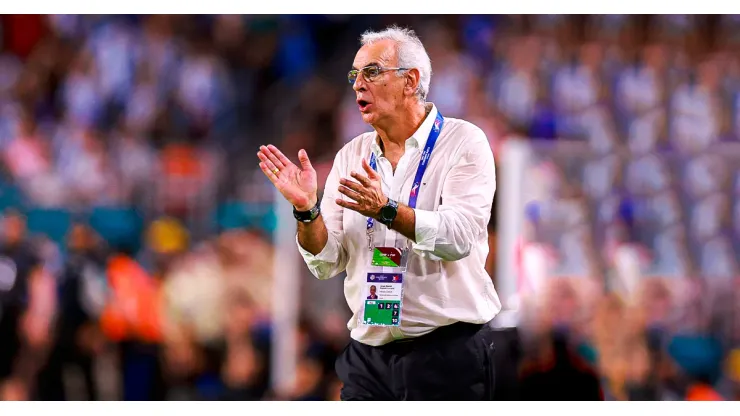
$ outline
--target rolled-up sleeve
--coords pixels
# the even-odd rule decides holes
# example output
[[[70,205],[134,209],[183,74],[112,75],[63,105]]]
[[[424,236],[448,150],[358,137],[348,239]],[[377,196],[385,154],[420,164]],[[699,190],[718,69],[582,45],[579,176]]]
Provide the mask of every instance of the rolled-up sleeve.
[[[300,244],[296,235],[296,243],[300,253],[312,274],[317,278],[323,280],[331,278],[344,271],[347,265],[348,255],[343,243],[344,236],[343,223],[343,209],[335,201],[341,195],[338,191],[340,172],[342,161],[342,151],[335,158],[333,166],[327,178],[321,204],[321,213],[328,232],[328,241],[320,253],[314,255],[304,249]]]
[[[412,247],[419,254],[429,254],[444,261],[454,261],[467,257],[474,246],[486,232],[496,188],[496,178],[494,158],[485,134],[479,129],[475,129],[470,137],[466,139],[459,150],[452,167],[444,179],[441,197],[441,203],[436,211],[415,209],[415,241]]]

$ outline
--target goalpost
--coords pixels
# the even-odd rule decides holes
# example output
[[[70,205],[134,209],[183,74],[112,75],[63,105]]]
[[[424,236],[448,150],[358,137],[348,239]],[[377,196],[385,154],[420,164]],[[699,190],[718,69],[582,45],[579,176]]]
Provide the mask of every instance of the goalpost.
[[[292,215],[292,205],[284,199],[277,189],[275,189],[273,207],[277,220],[274,235],[275,254],[273,258],[272,319],[272,327],[271,340],[272,347],[270,380],[273,391],[279,394],[288,392],[292,389],[295,379],[297,360],[297,332],[300,303],[301,274],[295,239],[297,229],[295,220]]]

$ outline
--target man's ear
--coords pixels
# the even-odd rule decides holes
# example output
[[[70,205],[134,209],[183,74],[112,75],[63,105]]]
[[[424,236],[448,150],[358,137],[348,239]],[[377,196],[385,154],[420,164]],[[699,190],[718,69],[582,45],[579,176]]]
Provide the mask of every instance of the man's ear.
[[[418,69],[414,68],[407,71],[407,76],[404,78],[406,79],[405,90],[409,95],[415,94],[417,90],[420,83],[420,73]]]

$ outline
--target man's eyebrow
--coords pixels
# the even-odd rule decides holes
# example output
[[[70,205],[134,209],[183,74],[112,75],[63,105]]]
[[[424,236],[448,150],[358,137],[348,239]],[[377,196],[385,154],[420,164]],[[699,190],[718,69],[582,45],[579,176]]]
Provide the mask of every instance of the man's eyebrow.
[[[381,65],[376,62],[371,62],[363,66],[364,69],[364,67],[373,66],[379,66]],[[359,68],[358,68],[353,65],[351,69],[354,70],[359,70]]]

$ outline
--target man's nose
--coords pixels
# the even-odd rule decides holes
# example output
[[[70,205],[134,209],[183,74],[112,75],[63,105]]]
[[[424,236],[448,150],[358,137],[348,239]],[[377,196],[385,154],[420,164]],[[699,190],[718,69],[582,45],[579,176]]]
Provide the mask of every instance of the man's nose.
[[[356,78],[352,86],[354,91],[358,92],[366,90],[366,86],[364,78],[362,73],[360,73]]]

